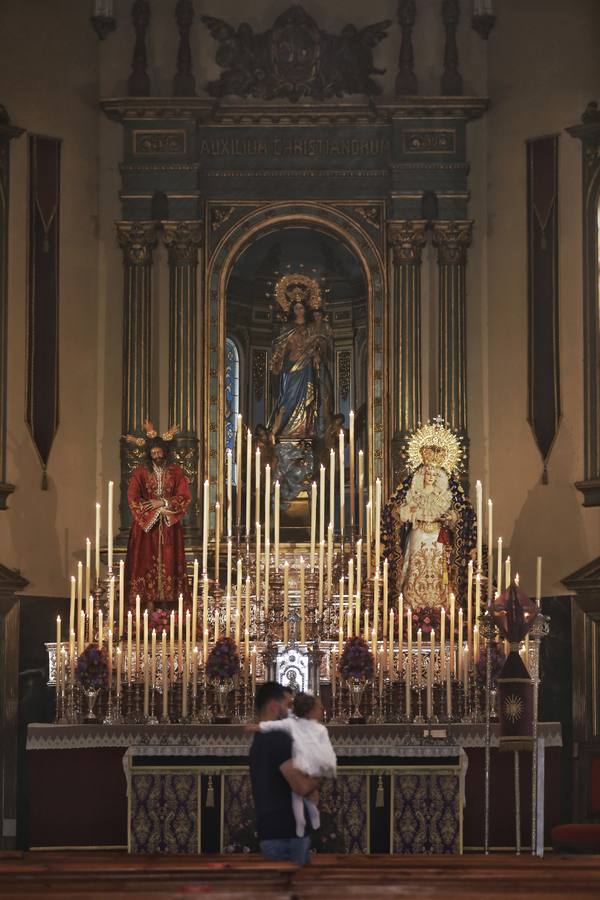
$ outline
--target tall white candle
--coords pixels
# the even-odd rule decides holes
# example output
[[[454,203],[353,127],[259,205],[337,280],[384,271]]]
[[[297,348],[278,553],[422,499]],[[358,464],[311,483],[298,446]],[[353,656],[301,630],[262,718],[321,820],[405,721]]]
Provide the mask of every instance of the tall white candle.
[[[271,466],[267,463],[265,467],[265,515],[264,519],[265,523],[265,530],[264,537],[265,541],[270,541],[271,536],[270,531],[270,519],[271,511],[270,507],[271,501]]]
[[[301,643],[305,643],[306,637],[305,624],[305,564],[304,557],[301,555],[299,564],[300,568],[299,586],[300,590],[300,639]]]
[[[280,534],[280,484],[278,479],[275,483],[274,508],[274,527],[275,547],[274,551],[275,557],[275,569],[279,569]]]
[[[122,558],[119,562],[119,605],[118,640],[121,640],[124,632],[124,612],[125,590],[124,567],[124,561]]]
[[[202,546],[202,570],[203,574],[208,572],[207,566],[208,550],[209,524],[209,483],[208,479],[204,481],[203,494],[203,523]]]
[[[226,454],[226,464],[227,478],[226,482],[227,496],[227,535],[230,539],[232,535],[232,472],[233,466],[232,455],[232,449],[228,447]]]
[[[333,448],[330,449],[329,474],[329,522],[335,523],[335,452]]]
[[[75,619],[76,603],[76,580],[74,576],[71,576],[70,581],[70,599],[69,622],[69,634],[74,630],[76,618]]]
[[[261,455],[260,448],[257,447],[255,454],[255,522],[261,522]]]
[[[325,476],[326,472],[325,467],[322,463],[320,469],[319,494],[319,542],[324,541],[325,539],[325,495],[326,491],[325,482]]]
[[[195,557],[194,561],[193,576],[192,605],[192,644],[196,644],[197,625],[198,605],[198,588],[199,568],[198,561]]]
[[[364,453],[362,449],[358,452],[358,514],[359,534],[363,536],[364,521],[363,523],[364,515]]]
[[[353,528],[355,524],[355,494],[356,490],[355,481],[355,415],[352,409],[349,415],[349,482],[350,504],[350,524]]]
[[[108,556],[107,560],[109,569],[112,570],[113,564],[113,497],[114,485],[113,481],[109,481],[108,486],[108,513],[107,530],[108,552]]]
[[[242,420],[242,416],[238,414],[237,418],[236,441],[236,523],[238,528],[241,527],[241,511],[242,489],[242,443],[243,437]]]
[[[85,575],[85,593],[80,592],[79,596],[80,600],[83,596],[87,597],[91,592],[91,542],[89,538],[86,538],[86,552]]]
[[[538,555],[536,562],[536,602],[539,608],[541,603],[542,589],[541,591],[542,567],[542,557]]]
[[[380,540],[381,534],[381,478],[376,478],[375,495],[375,521],[374,525],[375,535],[375,565],[376,571],[379,571],[380,562],[381,546]]]
[[[256,545],[255,568],[255,587],[256,603],[259,603],[261,591],[261,526],[259,520],[255,524]]]
[[[100,577],[100,551],[101,507],[100,503],[96,503],[96,512],[95,535],[95,576],[97,582]]]
[[[505,561],[505,584],[507,591],[511,585],[511,559],[509,554]]]
[[[288,619],[289,609],[289,564],[287,559],[284,564],[283,571],[283,638],[284,643],[288,643],[289,631]]]
[[[340,429],[338,442],[339,460],[339,484],[340,506],[340,532],[343,537],[345,524],[345,454],[344,431]]]
[[[220,572],[220,547],[221,525],[221,510],[219,501],[215,501],[215,543],[214,564],[215,576],[214,574],[215,586],[219,586]]]
[[[232,594],[232,540],[228,538],[227,547],[227,564],[226,587],[226,593]]]
[[[248,427],[246,437],[246,498],[245,521],[246,536],[250,535],[251,496],[252,486],[252,437],[250,429]]]
[[[477,527],[477,569],[481,572],[482,560],[482,536],[483,530],[482,507],[482,484],[480,480],[476,480],[476,505]]]
[[[502,537],[499,537],[497,547],[497,579],[496,589],[498,593],[502,593],[502,567],[503,563],[502,554]]]
[[[313,480],[311,488],[311,521],[310,544],[310,567],[312,572],[314,570],[316,549],[316,525],[317,503],[317,485]]]
[[[488,577],[487,588],[487,597],[488,605],[490,604],[493,594],[493,503],[491,499],[488,499],[488,558],[487,573]]]

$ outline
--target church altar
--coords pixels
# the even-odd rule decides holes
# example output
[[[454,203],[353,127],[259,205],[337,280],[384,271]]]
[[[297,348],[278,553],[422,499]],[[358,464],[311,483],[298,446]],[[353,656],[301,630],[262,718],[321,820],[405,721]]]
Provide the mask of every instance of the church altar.
[[[132,852],[170,852],[187,853],[240,852],[256,850],[251,797],[246,758],[251,738],[238,725],[60,725],[32,724],[27,735],[28,837],[29,847],[127,847]],[[482,846],[485,724],[452,724],[429,726],[401,724],[328,725],[338,760],[338,779],[324,784],[321,798],[323,827],[315,842],[316,849],[327,852],[380,853],[457,853]],[[492,725],[490,789],[490,847],[515,846],[515,796],[507,786],[513,784],[513,754],[498,751],[498,726]],[[540,840],[559,820],[558,796],[561,732],[559,723],[539,723],[537,779],[537,814]],[[531,803],[531,755],[522,752],[520,798],[522,834],[529,834]]]

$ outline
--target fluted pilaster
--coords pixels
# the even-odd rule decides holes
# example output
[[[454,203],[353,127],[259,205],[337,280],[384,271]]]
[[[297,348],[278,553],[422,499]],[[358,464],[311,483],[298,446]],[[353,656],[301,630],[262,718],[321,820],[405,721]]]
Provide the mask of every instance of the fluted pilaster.
[[[157,241],[158,222],[152,221],[123,221],[117,223],[117,238],[123,253],[124,279],[123,330],[122,433],[143,436],[143,423],[150,415],[151,357],[151,299],[153,250]],[[141,451],[121,439],[121,534],[126,534],[132,522],[127,501],[127,483],[132,470],[139,462]]]
[[[434,221],[433,240],[438,252],[439,280],[439,341],[438,345],[439,413],[450,425],[462,434],[467,448],[467,395],[466,390],[467,368],[466,321],[466,275],[467,253],[471,241],[473,224],[471,220]]]
[[[197,494],[198,474],[197,385],[197,284],[198,250],[202,241],[202,223],[198,221],[163,222],[164,242],[168,249],[170,281],[169,356],[169,425],[177,424],[180,430],[174,439],[174,456],[185,472],[191,487],[193,499],[183,525],[190,537],[198,529],[198,498]]]
[[[405,438],[417,425],[421,417],[421,265],[422,250],[426,242],[426,220],[403,220],[388,223],[387,237],[391,250],[391,262],[390,283],[391,288],[390,331],[391,389],[392,457],[394,483],[402,476],[402,460],[401,449]]]

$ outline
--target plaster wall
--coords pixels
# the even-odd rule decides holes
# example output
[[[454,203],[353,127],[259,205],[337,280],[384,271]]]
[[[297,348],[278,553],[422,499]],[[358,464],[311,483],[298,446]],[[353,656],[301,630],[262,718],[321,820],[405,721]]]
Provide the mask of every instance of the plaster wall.
[[[600,509],[584,509],[574,482],[583,478],[583,347],[581,225],[581,145],[563,131],[578,121],[587,103],[597,97],[600,69],[595,39],[600,30],[600,8],[594,0],[565,4],[557,0],[512,1],[500,7],[497,25],[490,38],[488,50],[490,110],[484,121],[470,131],[470,157],[473,161],[473,210],[477,220],[472,255],[474,262],[469,285],[470,345],[470,413],[473,450],[472,479],[484,472],[495,503],[495,530],[502,536],[526,589],[535,589],[535,556],[544,555],[543,595],[565,593],[559,581],[600,553]],[[527,291],[526,140],[559,133],[559,236],[560,370],[563,416],[548,465],[549,485],[541,484],[542,462],[527,420]],[[482,388],[476,376],[488,372],[489,383]]]
[[[29,581],[28,593],[40,595],[67,595],[67,575],[84,549],[85,536],[93,530],[93,508],[96,486],[97,401],[98,247],[99,225],[98,192],[99,155],[98,136],[98,42],[89,25],[87,5],[74,0],[31,0],[16,4],[2,4],[0,15],[0,96],[14,123],[28,132],[62,139],[61,155],[59,377],[59,424],[48,467],[49,490],[41,491],[41,466],[25,422],[28,150],[26,133],[11,143],[8,315],[8,382],[7,479],[17,486],[6,512],[0,513],[0,554],[3,564],[20,569]]]

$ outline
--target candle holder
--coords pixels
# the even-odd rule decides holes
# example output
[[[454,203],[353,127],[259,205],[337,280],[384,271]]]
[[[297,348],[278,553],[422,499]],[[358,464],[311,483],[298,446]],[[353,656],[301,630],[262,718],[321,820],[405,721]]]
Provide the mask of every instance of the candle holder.
[[[111,725],[115,724],[114,719],[112,708],[112,687],[109,681],[107,692],[107,707],[105,715],[103,719],[103,724],[107,725]]]

